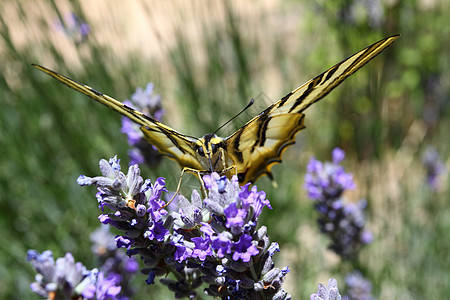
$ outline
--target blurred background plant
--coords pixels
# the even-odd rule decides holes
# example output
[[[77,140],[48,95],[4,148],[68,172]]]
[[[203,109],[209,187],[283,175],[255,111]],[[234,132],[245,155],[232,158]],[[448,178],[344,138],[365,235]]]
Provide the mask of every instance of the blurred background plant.
[[[346,151],[346,168],[353,172],[358,189],[345,195],[354,202],[363,197],[367,200],[368,226],[374,237],[372,244],[361,251],[358,261],[366,267],[364,275],[372,284],[372,294],[378,299],[443,299],[450,293],[449,258],[449,238],[448,174],[438,173],[440,185],[438,189],[428,187],[429,168],[420,161],[427,147],[433,145],[447,170],[449,164],[450,92],[450,27],[447,18],[450,12],[448,0],[401,1],[353,0],[335,1],[208,1],[145,1],[126,3],[119,1],[7,1],[0,2],[0,102],[0,179],[1,235],[4,241],[0,247],[0,298],[15,299],[33,298],[29,285],[33,280],[33,270],[25,260],[27,249],[50,250],[59,258],[69,251],[90,270],[96,265],[88,235],[98,227],[96,203],[92,201],[91,192],[78,186],[75,179],[81,174],[96,174],[98,159],[115,155],[126,157],[129,148],[126,136],[120,133],[121,124],[119,115],[33,69],[31,63],[44,65],[120,100],[130,99],[137,87],[153,82],[154,93],[162,96],[163,122],[186,134],[197,136],[213,131],[235,114],[254,96],[258,102],[250,111],[219,132],[220,136],[226,136],[269,105],[296,87],[354,52],[386,36],[401,32],[401,39],[307,112],[306,130],[297,135],[297,144],[286,151],[281,165],[273,168],[279,187],[275,190],[266,178],[258,180],[258,188],[265,191],[275,211],[265,211],[260,222],[268,227],[271,239],[278,242],[282,250],[280,265],[289,265],[290,269],[284,288],[296,299],[307,299],[319,283],[334,277],[342,288],[348,270],[340,268],[338,256],[326,249],[328,241],[320,235],[315,223],[314,209],[302,188],[307,162],[312,155],[323,161],[332,148],[339,146]],[[179,174],[178,165],[164,158],[158,167],[144,170],[148,178],[167,177],[166,186],[175,188]],[[171,296],[159,285],[140,288],[135,297],[150,296],[160,300]],[[182,183],[186,189],[198,183],[193,176]],[[136,275],[134,283],[142,287],[145,276]]]

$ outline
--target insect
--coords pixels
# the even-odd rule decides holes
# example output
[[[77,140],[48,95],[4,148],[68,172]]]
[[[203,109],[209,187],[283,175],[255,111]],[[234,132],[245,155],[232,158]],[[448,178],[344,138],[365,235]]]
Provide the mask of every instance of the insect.
[[[396,40],[400,35],[395,35],[378,41],[356,53],[300,86],[267,108],[248,122],[238,130],[228,137],[222,138],[214,134],[206,134],[199,139],[184,135],[146,115],[118,101],[87,86],[39,65],[32,65],[38,69],[57,79],[66,85],[88,96],[120,113],[141,125],[141,129],[147,141],[156,147],[160,153],[176,161],[183,169],[182,174],[186,171],[194,172],[198,175],[216,172],[223,174],[234,170],[237,174],[240,184],[256,181],[261,175],[267,175],[272,179],[271,167],[276,163],[280,163],[283,152],[287,147],[295,143],[295,136],[297,132],[304,128],[304,111],[311,105],[324,97],[344,80],[363,66]]]

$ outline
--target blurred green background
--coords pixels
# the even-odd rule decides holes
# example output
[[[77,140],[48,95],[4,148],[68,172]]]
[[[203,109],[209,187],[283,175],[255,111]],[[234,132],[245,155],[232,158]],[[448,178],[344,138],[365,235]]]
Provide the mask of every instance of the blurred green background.
[[[126,137],[120,133],[120,116],[31,67],[31,62],[44,65],[120,100],[129,99],[137,87],[153,82],[157,93],[162,95],[165,113],[163,122],[186,134],[200,136],[215,129],[239,111],[253,97],[257,102],[250,111],[219,132],[225,137],[249,119],[302,83],[317,75],[349,55],[384,37],[400,33],[400,39],[320,102],[307,111],[306,129],[298,134],[297,143],[286,151],[282,163],[273,168],[279,187],[275,190],[266,178],[258,180],[258,188],[266,191],[274,209],[264,211],[261,223],[268,226],[271,239],[280,243],[281,252],[275,256],[280,267],[290,265],[285,288],[296,299],[306,299],[317,290],[317,283],[334,276],[343,287],[345,274],[353,268],[327,249],[328,240],[317,232],[315,212],[302,187],[306,164],[311,156],[329,161],[331,149],[338,146],[346,151],[345,168],[354,174],[358,189],[346,195],[350,202],[365,197],[369,204],[367,227],[374,233],[374,242],[363,249],[359,262],[364,274],[374,285],[373,293],[377,299],[446,299],[450,293],[450,219],[448,174],[441,174],[441,186],[434,190],[427,186],[425,169],[420,159],[427,146],[435,146],[448,168],[450,148],[450,62],[450,3],[444,0],[262,1],[6,1],[0,1],[0,225],[0,299],[36,299],[28,287],[35,275],[25,259],[27,249],[50,250],[58,257],[69,251],[89,268],[95,267],[90,248],[89,234],[98,226],[98,212],[94,189],[78,187],[75,180],[81,173],[90,176],[98,174],[98,161],[117,154],[126,169],[128,148]],[[180,167],[166,158],[156,170],[143,167],[143,178],[166,177],[168,189],[176,189]],[[90,25],[90,33],[85,41],[55,25],[72,11]],[[138,275],[135,282],[141,289],[135,299],[166,299],[172,296],[159,285],[144,286],[145,276]],[[197,184],[194,177],[183,183],[186,192]]]

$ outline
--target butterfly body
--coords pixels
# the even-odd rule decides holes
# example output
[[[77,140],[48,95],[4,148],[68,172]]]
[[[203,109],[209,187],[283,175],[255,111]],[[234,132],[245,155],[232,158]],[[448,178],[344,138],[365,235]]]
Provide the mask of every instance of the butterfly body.
[[[146,115],[114,99],[95,90],[88,86],[77,82],[65,76],[41,66],[33,65],[35,67],[60,81],[70,87],[87,95],[97,101],[111,108],[141,125],[141,129],[147,141],[156,147],[160,153],[174,160],[183,168],[191,169],[201,174],[215,172],[231,174],[233,167],[238,175],[239,182],[243,184],[254,181],[264,174],[272,178],[271,171],[273,164],[281,162],[282,154],[287,147],[295,143],[295,134],[304,128],[304,111],[311,105],[326,96],[329,92],[395,41],[400,35],[396,35],[381,40],[363,49],[337,64],[294,90],[267,108],[230,136],[225,138],[218,137],[214,134],[207,134],[197,139],[184,135]]]

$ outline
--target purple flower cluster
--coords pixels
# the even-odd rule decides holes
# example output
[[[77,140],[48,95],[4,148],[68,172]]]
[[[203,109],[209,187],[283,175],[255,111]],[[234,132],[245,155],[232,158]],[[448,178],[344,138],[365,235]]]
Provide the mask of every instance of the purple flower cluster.
[[[137,165],[130,166],[127,175],[121,172],[118,159],[114,157],[110,161],[100,160],[100,169],[104,176],[94,177],[79,176],[78,183],[82,185],[94,185],[98,188],[97,198],[102,209],[108,208],[110,212],[102,214],[99,218],[102,223],[111,225],[124,233],[115,237],[116,247],[125,247],[129,255],[140,255],[145,267],[141,272],[148,274],[147,283],[152,285],[156,276],[165,276],[160,281],[174,292],[176,298],[186,297],[193,298],[197,295],[196,289],[206,282],[205,294],[226,299],[290,299],[290,295],[281,288],[286,274],[290,271],[287,267],[282,269],[276,268],[271,257],[279,250],[278,243],[270,243],[266,227],[257,228],[258,219],[264,206],[271,207],[263,192],[254,186],[250,189],[248,184],[240,188],[236,176],[230,180],[215,173],[203,177],[208,194],[204,200],[195,189],[192,193],[190,201],[179,195],[175,211],[168,211],[169,207],[161,198],[166,189],[163,178],[158,178],[154,184],[143,180]],[[169,273],[174,274],[174,279],[166,277]]]
[[[66,13],[64,20],[60,19],[55,23],[55,28],[59,30],[74,41],[76,45],[84,43],[87,39],[89,35],[90,31],[90,26],[79,17],[72,12],[67,14]]]
[[[120,299],[115,297],[121,292],[121,286],[119,286],[119,278],[112,276],[105,277],[104,273],[97,270],[98,269],[88,270],[79,262],[75,262],[73,256],[69,253],[55,261],[52,252],[47,250],[40,254],[34,250],[29,250],[27,254],[27,259],[32,265],[36,272],[35,282],[30,285],[32,291],[42,297],[50,299],[96,299],[100,300],[113,299]]]
[[[335,148],[332,154],[332,162],[327,162],[323,163],[312,158],[307,167],[307,173],[305,176],[305,188],[308,192],[309,196],[314,202],[315,208],[320,214],[318,222],[321,232],[325,233],[331,238],[332,242],[329,248],[338,254],[344,259],[349,260],[353,260],[357,258],[361,246],[372,242],[372,234],[368,231],[364,230],[365,221],[364,212],[367,202],[363,199],[356,203],[344,203],[343,194],[345,190],[355,188],[352,175],[345,172],[344,168],[338,164],[344,159],[345,154],[341,149]]]
[[[323,285],[324,284],[319,283],[317,293],[315,293],[311,294],[310,299],[311,300],[340,300],[341,296],[339,292],[337,282],[335,279],[331,278],[328,282],[327,286]]]
[[[430,188],[435,191],[439,190],[441,184],[439,176],[446,171],[445,164],[441,161],[439,154],[435,148],[430,146],[425,151],[422,157],[422,162],[425,167],[426,171],[427,183]]]
[[[120,297],[119,294],[121,291],[121,287],[119,285],[121,278],[116,274],[111,274],[107,276],[102,272],[98,272],[97,274],[95,283],[93,282],[85,287],[82,293],[82,296],[87,299],[105,300],[110,299],[130,299],[127,297]]]
[[[373,296],[371,295],[372,285],[367,279],[365,279],[359,271],[354,271],[354,272],[347,274],[345,279],[347,292],[347,295],[342,298],[345,300],[374,300]]]
[[[126,117],[122,117],[122,126],[121,131],[127,135],[129,145],[133,148],[129,150],[130,164],[146,164],[151,167],[158,165],[162,157],[155,147],[148,143],[145,139],[139,125],[132,121]],[[125,100],[123,103],[128,106],[138,110],[153,118],[158,121],[160,121],[164,112],[163,111],[161,101],[161,96],[157,94],[154,94],[154,86],[152,83],[148,83],[145,89],[138,87],[135,92],[131,97],[131,100]]]

